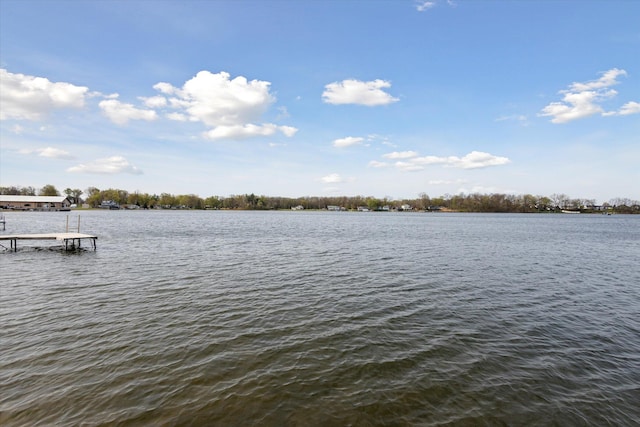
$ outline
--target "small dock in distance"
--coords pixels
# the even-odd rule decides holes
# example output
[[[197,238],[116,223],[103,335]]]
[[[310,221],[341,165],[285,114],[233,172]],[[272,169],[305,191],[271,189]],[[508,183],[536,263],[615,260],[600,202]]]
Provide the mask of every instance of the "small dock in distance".
[[[81,247],[81,241],[86,239],[90,240],[93,250],[96,251],[96,242],[98,236],[74,232],[66,232],[62,233],[27,234],[11,235],[0,235],[0,240],[5,241],[9,239],[12,251],[17,251],[17,242],[20,240],[52,240],[63,241],[64,243],[65,250],[74,250]]]

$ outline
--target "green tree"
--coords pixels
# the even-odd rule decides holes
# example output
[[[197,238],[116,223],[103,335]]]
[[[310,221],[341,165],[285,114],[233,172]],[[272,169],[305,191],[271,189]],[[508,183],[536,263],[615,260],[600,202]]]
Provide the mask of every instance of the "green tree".
[[[48,184],[43,187],[42,187],[38,193],[39,196],[60,196],[60,194],[58,190],[57,190],[55,186]]]
[[[71,202],[76,204],[81,202],[80,201],[80,196],[84,193],[80,190],[78,189],[74,189],[68,188],[64,190],[64,192],[70,200]]]
[[[210,197],[209,197],[204,200],[205,206],[205,208],[218,209],[221,207],[222,203],[218,196],[212,196]]]
[[[163,208],[169,208],[174,207],[178,204],[177,203],[176,197],[168,193],[161,193],[160,198],[159,196],[158,204]]]
[[[382,206],[382,201],[373,197],[369,197],[366,201],[366,205],[370,210],[375,211],[381,208]]]
[[[11,186],[9,187],[0,187],[0,195],[19,195],[20,193],[19,187]]]
[[[95,207],[101,203],[101,199],[100,198],[101,192],[98,188],[94,187],[91,187],[87,188],[85,193],[87,196],[85,202],[91,206]]]
[[[185,195],[180,195],[176,197],[177,205],[181,207],[185,207],[191,209],[204,209],[204,201],[199,196],[192,194],[187,194]]]

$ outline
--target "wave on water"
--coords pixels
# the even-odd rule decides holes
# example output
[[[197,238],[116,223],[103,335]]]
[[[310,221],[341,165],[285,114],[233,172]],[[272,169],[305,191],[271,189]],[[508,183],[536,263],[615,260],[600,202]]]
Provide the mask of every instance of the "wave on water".
[[[3,426],[148,425],[355,425],[633,425],[640,417],[637,401],[640,395],[640,268],[640,230],[636,218],[533,215],[377,214],[301,212],[88,212],[84,223],[99,235],[98,249],[66,254],[55,249],[31,247],[0,254],[3,280],[0,302],[0,422]],[[25,213],[11,216],[11,224],[28,229],[44,228],[54,214]]]

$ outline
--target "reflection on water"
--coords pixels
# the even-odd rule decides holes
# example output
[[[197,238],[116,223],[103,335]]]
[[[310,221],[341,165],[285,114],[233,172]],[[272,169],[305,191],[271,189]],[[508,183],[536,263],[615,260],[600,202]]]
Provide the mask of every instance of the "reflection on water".
[[[0,307],[0,424],[5,425],[340,425],[631,425],[640,418],[640,297],[640,216],[503,215],[313,212],[157,212],[91,211],[82,213],[82,231],[98,234],[98,251],[62,252],[37,243],[0,253],[2,277]],[[7,213],[7,233],[64,231],[65,213]]]

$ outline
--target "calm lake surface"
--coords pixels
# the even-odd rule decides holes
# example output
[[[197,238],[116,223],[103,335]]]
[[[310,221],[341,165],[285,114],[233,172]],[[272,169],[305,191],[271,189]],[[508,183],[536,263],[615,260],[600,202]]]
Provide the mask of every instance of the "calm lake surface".
[[[55,242],[19,241],[17,253],[0,249],[0,426],[194,425],[233,426],[427,426],[446,425],[615,426],[638,425],[640,418],[640,216],[308,212],[136,211],[81,211],[81,231],[98,235],[97,249],[64,253]],[[65,231],[67,212],[5,212],[8,234]],[[77,225],[77,213],[70,213],[70,227]]]

